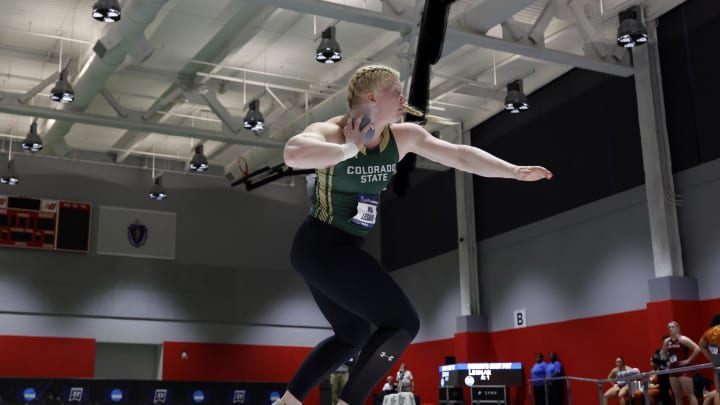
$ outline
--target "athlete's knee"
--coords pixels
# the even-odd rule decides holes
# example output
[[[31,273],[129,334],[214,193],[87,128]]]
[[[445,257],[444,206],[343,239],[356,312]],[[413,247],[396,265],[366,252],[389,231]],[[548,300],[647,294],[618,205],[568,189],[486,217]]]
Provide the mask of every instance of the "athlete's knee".
[[[404,328],[410,337],[413,338],[418,334],[420,327],[420,322],[419,317],[415,311],[413,311],[411,316],[406,319],[406,323]]]
[[[354,324],[352,328],[345,328],[342,330],[336,330],[335,336],[341,343],[359,350],[367,341],[371,335],[371,327],[369,323],[361,323],[359,322]]]

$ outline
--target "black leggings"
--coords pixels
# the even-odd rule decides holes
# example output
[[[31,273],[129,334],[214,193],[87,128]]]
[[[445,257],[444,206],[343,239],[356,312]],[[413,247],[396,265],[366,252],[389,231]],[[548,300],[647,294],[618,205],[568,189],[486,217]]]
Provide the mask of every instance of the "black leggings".
[[[320,342],[307,357],[288,385],[288,391],[301,401],[337,367],[360,352],[351,372],[350,377],[339,398],[352,405],[363,404],[370,391],[386,375],[419,331],[419,319],[415,308],[397,284],[382,266],[370,255],[361,249],[364,239],[346,233],[309,216],[301,226],[296,234],[291,252],[291,261],[294,268],[306,281],[321,311],[332,327],[335,335]],[[371,325],[377,326],[376,330],[371,335]]]

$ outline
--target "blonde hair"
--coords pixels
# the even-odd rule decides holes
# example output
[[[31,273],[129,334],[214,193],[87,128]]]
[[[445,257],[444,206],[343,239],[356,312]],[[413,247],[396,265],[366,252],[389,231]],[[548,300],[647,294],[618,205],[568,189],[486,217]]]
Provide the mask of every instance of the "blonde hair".
[[[364,95],[371,91],[377,91],[388,79],[399,79],[400,75],[398,71],[387,66],[381,65],[369,65],[359,68],[350,79],[348,84],[347,101],[348,107],[350,111],[360,106],[364,101]],[[455,121],[442,117],[426,114],[420,110],[407,104],[403,104],[403,111],[414,116],[423,117],[429,121],[447,125],[458,124]]]

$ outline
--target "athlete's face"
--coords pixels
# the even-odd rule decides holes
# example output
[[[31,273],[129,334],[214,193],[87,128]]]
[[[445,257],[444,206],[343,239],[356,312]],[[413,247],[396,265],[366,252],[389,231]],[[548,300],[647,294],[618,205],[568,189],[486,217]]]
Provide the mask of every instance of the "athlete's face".
[[[673,337],[677,335],[679,333],[679,329],[678,325],[673,322],[672,322],[668,324],[668,330]]]
[[[386,80],[372,96],[375,105],[377,109],[377,119],[383,119],[392,122],[396,122],[402,118],[403,106],[406,102],[406,100],[402,93],[402,83],[396,78]]]

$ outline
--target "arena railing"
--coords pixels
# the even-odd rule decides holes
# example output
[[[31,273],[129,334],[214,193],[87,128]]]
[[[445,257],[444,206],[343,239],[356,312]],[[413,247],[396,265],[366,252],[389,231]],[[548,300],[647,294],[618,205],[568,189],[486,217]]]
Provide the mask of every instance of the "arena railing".
[[[544,385],[545,404],[549,403],[549,391],[548,386],[551,381],[563,381],[566,386],[566,395],[569,405],[573,405],[572,398],[571,381],[592,383],[597,385],[598,389],[598,396],[599,404],[603,404],[604,388],[604,384],[609,384],[621,381],[626,381],[630,387],[633,387],[632,383],[638,383],[643,390],[645,405],[650,405],[650,398],[648,394],[648,381],[652,375],[656,375],[673,374],[681,372],[692,371],[711,368],[720,376],[720,367],[714,367],[712,362],[703,364],[670,369],[637,373],[623,376],[613,379],[594,379],[571,376],[554,377],[539,379],[529,379],[529,396],[532,404],[534,399],[533,382],[543,381]],[[630,389],[628,394],[632,397],[634,389]]]

